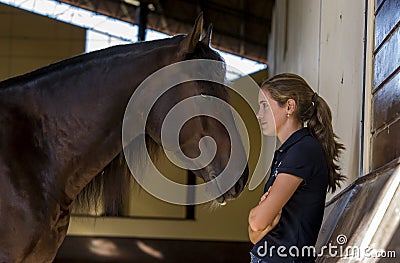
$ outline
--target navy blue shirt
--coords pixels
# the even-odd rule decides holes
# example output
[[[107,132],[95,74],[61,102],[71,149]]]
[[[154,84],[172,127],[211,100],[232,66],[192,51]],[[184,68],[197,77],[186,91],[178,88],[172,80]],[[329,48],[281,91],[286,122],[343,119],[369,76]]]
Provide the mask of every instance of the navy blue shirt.
[[[275,152],[269,179],[266,183],[264,189],[264,194],[274,182],[279,173],[287,173],[302,178],[303,181],[283,208],[280,220],[276,227],[264,236],[252,249],[252,253],[259,258],[269,263],[282,262],[314,262],[315,258],[313,248],[315,245],[321,225],[324,211],[325,201],[328,183],[328,168],[323,149],[319,141],[311,135],[308,128],[302,128],[291,135]]]

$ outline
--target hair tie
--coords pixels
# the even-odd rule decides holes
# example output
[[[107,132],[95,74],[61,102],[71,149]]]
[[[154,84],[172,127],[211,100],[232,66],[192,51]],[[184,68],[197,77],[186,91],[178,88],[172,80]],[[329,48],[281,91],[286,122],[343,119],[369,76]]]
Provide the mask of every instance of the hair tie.
[[[314,105],[318,97],[318,95],[315,91],[314,93],[311,100],[313,105]]]

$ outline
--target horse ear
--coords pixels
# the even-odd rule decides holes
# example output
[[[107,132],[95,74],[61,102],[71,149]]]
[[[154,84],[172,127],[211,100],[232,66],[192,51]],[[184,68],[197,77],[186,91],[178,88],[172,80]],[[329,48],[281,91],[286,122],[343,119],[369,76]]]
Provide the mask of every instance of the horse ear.
[[[206,34],[202,40],[200,41],[203,43],[208,46],[211,46],[211,42],[212,32],[213,27],[211,23],[208,27]]]
[[[187,35],[181,43],[180,46],[180,53],[183,54],[189,54],[194,52],[196,46],[199,41],[202,32],[203,24],[203,15],[204,14],[200,13],[195,22],[195,24],[193,28],[191,33]]]

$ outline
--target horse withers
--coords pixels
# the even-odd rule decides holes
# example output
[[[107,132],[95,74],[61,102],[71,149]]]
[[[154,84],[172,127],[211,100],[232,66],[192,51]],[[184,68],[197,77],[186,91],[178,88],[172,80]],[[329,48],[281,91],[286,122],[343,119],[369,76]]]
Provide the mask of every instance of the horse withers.
[[[170,64],[191,59],[208,59],[222,61],[221,57],[210,48],[211,29],[201,41],[202,17],[200,16],[190,34],[176,36],[166,39],[113,47],[68,59],[21,76],[0,82],[0,262],[52,262],[67,232],[72,206],[80,193],[88,193],[86,186],[92,182],[89,192],[96,193],[100,186],[104,191],[104,201],[109,209],[114,209],[122,189],[130,175],[123,160],[121,134],[125,109],[136,88],[152,73]],[[194,172],[206,182],[221,174],[231,154],[231,140],[241,140],[238,132],[228,135],[226,129],[215,119],[205,116],[196,116],[185,124],[179,136],[179,142],[185,155],[194,157],[199,154],[199,140],[205,136],[213,137],[218,147],[215,156],[207,166]],[[203,81],[193,81],[179,85],[161,97],[152,109],[145,130],[147,141],[157,146],[161,141],[160,130],[163,119],[176,102],[191,96],[205,94],[229,101],[228,94],[224,86]],[[248,178],[248,168],[243,169],[235,174],[239,179],[233,187],[216,198],[221,204],[237,197],[243,190]],[[244,147],[238,151],[245,157]],[[234,121],[232,113],[229,120]]]

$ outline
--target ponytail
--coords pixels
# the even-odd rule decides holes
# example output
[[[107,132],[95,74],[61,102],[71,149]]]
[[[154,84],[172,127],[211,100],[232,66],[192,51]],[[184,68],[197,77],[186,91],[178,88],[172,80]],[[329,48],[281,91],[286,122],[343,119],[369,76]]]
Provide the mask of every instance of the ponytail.
[[[317,138],[323,147],[327,163],[328,164],[329,178],[328,188],[332,193],[335,192],[337,187],[340,187],[340,184],[346,177],[340,173],[341,168],[338,164],[340,153],[345,149],[344,145],[338,142],[338,136],[334,133],[332,125],[332,118],[331,111],[328,105],[324,99],[316,95],[312,102],[314,109],[313,113],[307,122],[307,126],[314,137]]]
[[[313,91],[304,79],[297,75],[289,73],[283,73],[275,76],[264,82],[261,86],[262,89],[266,89],[274,100],[281,106],[285,105],[288,99],[293,99],[296,101],[297,109],[293,116],[302,124],[306,124],[309,129],[311,134],[321,143],[324,151],[329,173],[328,191],[335,192],[337,188],[346,177],[340,173],[341,169],[338,163],[341,152],[345,149],[344,145],[338,142],[338,138],[333,130],[332,123],[332,116],[331,111],[326,101]]]

